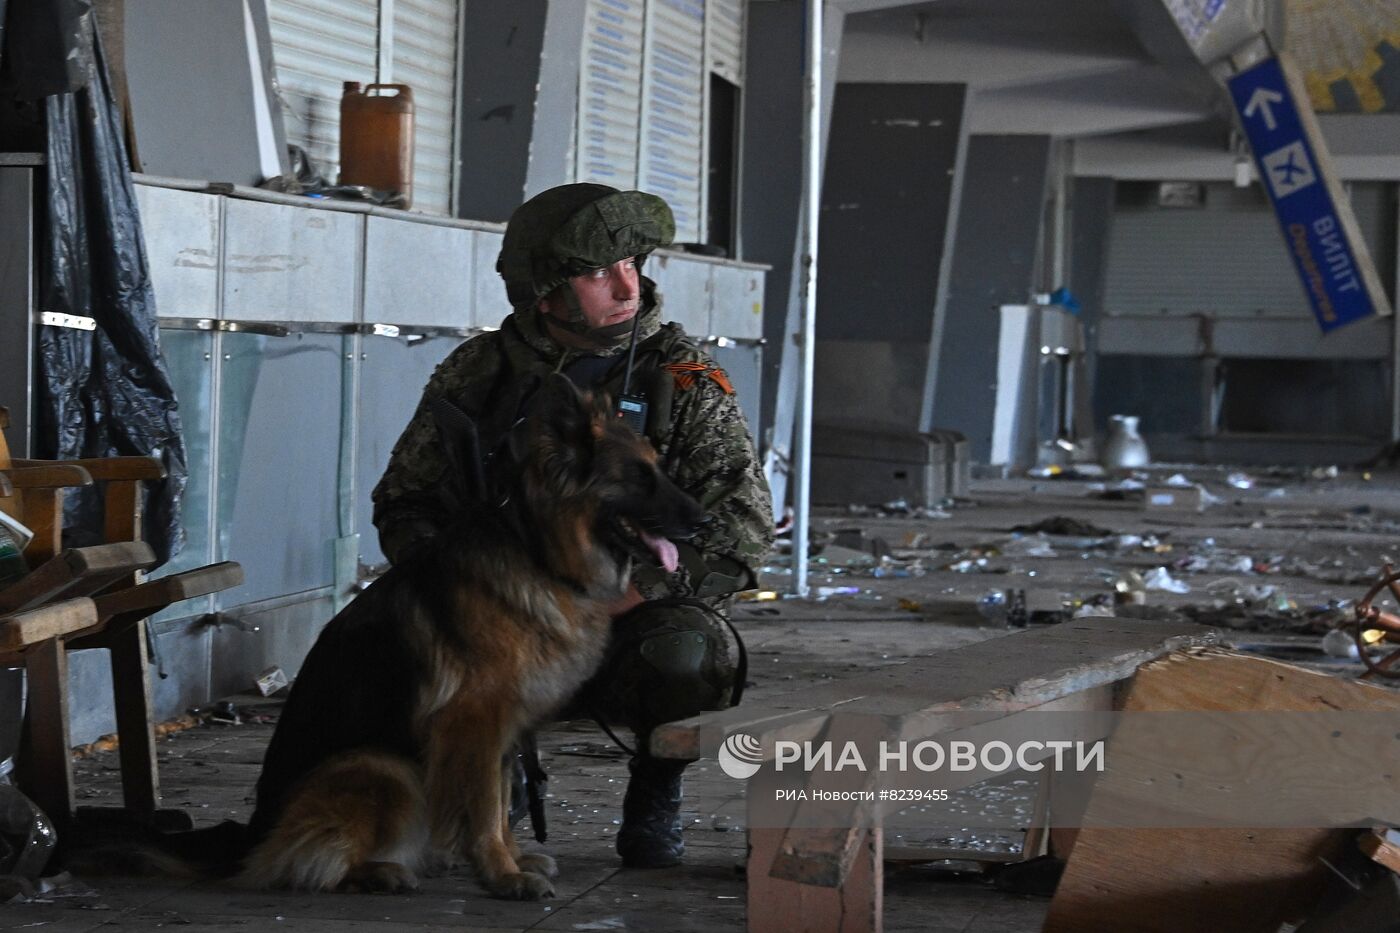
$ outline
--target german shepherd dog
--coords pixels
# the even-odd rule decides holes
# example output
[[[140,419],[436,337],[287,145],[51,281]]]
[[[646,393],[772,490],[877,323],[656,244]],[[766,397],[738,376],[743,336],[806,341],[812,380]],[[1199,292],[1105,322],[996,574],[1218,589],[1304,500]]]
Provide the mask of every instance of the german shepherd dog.
[[[508,824],[508,757],[522,733],[567,702],[601,664],[610,633],[608,606],[627,591],[633,559],[645,555],[674,571],[678,555],[670,539],[690,536],[704,518],[703,510],[659,469],[651,445],[614,416],[605,400],[582,394],[564,376],[551,376],[493,459],[490,499],[469,504],[450,528],[372,584],[325,627],[302,666],[267,751],[241,863],[241,880],[260,886],[321,890],[352,889],[395,892],[416,889],[418,872],[469,859],[486,891],[497,897],[532,900],[552,895],[556,866],[546,854],[523,855]]]

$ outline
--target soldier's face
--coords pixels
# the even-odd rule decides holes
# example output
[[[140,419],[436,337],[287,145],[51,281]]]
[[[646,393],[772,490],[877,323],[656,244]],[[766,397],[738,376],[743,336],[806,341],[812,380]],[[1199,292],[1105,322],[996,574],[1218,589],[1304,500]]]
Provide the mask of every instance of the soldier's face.
[[[570,283],[577,297],[581,312],[589,328],[597,328],[629,321],[638,312],[640,300],[640,286],[635,257],[629,257],[616,263],[570,279]],[[541,306],[545,312],[567,320],[568,309],[562,297],[552,294],[541,299]]]

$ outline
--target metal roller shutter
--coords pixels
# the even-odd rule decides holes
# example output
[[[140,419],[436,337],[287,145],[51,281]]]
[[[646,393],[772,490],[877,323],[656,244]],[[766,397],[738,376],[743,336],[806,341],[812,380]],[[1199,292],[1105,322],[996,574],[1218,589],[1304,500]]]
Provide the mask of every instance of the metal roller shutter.
[[[642,44],[644,0],[587,0],[586,25],[580,67],[578,131],[576,150],[576,181],[611,185],[624,190],[637,187],[636,167],[641,88],[641,78],[636,51]]]
[[[454,158],[453,133],[457,68],[458,0],[393,0],[392,82],[407,84],[413,89],[415,105],[414,210],[442,214],[450,213]]]
[[[700,242],[705,237],[704,212],[709,71],[713,71],[734,84],[742,83],[745,0],[587,0],[587,19],[580,71],[575,180],[609,184],[624,189],[635,187],[663,196],[675,212],[678,242]]]
[[[287,108],[287,141],[303,146],[332,181],[339,173],[339,107],[344,81],[402,83],[413,87],[415,106],[414,210],[436,213],[449,213],[452,180],[458,10],[458,0],[383,0],[384,13],[392,11],[391,26],[380,36],[381,0],[267,0],[278,80]],[[381,40],[388,53],[384,72],[379,71]]]
[[[377,0],[267,0],[277,77],[284,101],[287,142],[302,146],[333,182],[339,172],[339,109],[343,81],[372,82],[377,74],[378,25],[379,13]]]
[[[736,85],[742,85],[743,68],[744,0],[706,0],[706,57],[708,69]]]
[[[1312,313],[1270,208],[1255,188],[1240,192],[1224,184],[1208,185],[1206,209],[1141,208],[1116,210],[1112,221],[1106,276],[1105,310],[1111,315],[1185,315],[1201,313],[1225,317],[1280,316],[1308,318]],[[1386,214],[1385,187],[1376,183],[1358,183],[1351,185],[1351,202],[1365,241],[1383,269],[1388,265],[1384,259]]]
[[[648,0],[643,51],[641,123],[638,175],[639,187],[666,198],[675,215],[677,242],[699,242],[703,235],[702,178],[704,163],[705,90],[706,86],[704,33],[705,11],[703,0]]]

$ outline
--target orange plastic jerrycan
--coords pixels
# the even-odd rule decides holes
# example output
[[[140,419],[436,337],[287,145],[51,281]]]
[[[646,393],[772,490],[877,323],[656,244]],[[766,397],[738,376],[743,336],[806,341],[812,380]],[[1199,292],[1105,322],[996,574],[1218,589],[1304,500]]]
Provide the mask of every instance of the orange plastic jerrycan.
[[[414,138],[414,106],[411,87],[403,84],[369,84],[362,91],[359,82],[345,82],[340,111],[340,184],[359,185],[383,191],[397,192],[402,195],[404,208],[411,206]]]

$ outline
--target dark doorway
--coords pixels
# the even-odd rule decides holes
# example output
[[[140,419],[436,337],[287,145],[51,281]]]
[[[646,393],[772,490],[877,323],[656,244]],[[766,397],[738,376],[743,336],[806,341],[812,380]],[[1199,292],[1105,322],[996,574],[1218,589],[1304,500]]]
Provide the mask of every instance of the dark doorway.
[[[738,139],[739,87],[712,72],[710,76],[710,121],[707,214],[708,244],[723,250],[726,256],[734,256],[735,172]]]

